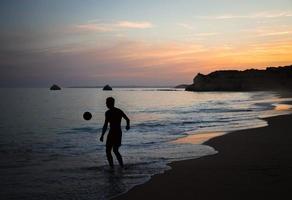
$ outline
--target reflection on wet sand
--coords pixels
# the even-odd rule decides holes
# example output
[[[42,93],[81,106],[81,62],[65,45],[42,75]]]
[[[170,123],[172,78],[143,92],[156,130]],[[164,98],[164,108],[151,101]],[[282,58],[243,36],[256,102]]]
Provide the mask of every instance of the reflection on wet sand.
[[[286,104],[276,104],[274,109],[278,111],[289,111],[290,110],[291,111],[292,109],[292,105]]]
[[[226,133],[227,132],[209,132],[205,133],[198,133],[194,134],[190,133],[185,137],[179,138],[176,140],[171,142],[179,144],[185,143],[196,144],[201,144],[206,141],[214,137],[220,136]]]

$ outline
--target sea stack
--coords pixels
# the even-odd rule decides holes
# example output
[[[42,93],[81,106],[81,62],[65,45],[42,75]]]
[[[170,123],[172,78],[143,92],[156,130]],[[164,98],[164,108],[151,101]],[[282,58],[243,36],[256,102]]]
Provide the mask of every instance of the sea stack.
[[[110,91],[108,90],[112,90],[112,87],[108,85],[105,85],[103,88],[103,90]]]
[[[61,90],[61,86],[60,88],[59,86],[55,84],[51,86],[50,89],[51,90]]]

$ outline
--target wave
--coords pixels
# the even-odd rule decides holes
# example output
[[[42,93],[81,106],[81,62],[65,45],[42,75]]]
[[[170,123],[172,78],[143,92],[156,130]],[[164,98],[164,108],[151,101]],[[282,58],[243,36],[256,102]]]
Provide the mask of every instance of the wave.
[[[101,128],[99,128],[87,126],[88,127],[82,127],[72,128],[68,130],[63,131],[56,134],[71,134],[82,133],[86,133],[95,134],[101,131]]]

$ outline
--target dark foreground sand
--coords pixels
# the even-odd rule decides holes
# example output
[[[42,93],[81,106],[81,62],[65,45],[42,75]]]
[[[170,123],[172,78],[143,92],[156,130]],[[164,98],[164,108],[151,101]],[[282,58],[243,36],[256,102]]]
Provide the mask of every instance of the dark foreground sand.
[[[191,160],[175,162],[169,165],[173,168],[167,171],[163,174],[152,177],[150,181],[134,188],[125,194],[114,199],[152,200],[150,199],[209,199],[207,200],[216,199],[231,199],[235,200],[242,199],[292,199],[292,115],[276,116],[267,119],[269,126],[265,127],[233,132],[210,140],[204,143],[213,147],[220,152],[214,155]]]

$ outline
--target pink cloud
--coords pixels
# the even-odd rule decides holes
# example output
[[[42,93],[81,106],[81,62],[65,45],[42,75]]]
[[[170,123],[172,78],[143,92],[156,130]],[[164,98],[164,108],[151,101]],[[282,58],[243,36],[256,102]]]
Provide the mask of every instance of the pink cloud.
[[[151,28],[153,27],[152,23],[146,21],[144,22],[139,22],[123,21],[119,21],[121,22],[117,22],[115,26],[118,27],[124,28],[135,29],[144,29]]]

